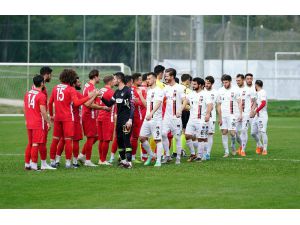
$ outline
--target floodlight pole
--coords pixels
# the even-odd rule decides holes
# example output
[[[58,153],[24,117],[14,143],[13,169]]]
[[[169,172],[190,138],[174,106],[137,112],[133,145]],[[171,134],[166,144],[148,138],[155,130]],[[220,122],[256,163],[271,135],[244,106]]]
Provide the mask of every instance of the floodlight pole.
[[[28,15],[27,33],[27,83],[26,81],[27,90],[29,90],[29,75],[30,69],[29,71],[30,55],[30,15]]]
[[[199,77],[204,77],[204,25],[203,16],[195,16],[195,20],[196,36],[196,76]]]

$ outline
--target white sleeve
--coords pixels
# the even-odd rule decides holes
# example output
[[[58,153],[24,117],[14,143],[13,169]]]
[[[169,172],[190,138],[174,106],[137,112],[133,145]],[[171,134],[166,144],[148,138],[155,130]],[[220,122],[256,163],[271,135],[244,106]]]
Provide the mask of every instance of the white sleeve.
[[[185,98],[186,96],[185,92],[185,88],[182,84],[180,87],[180,93],[181,99]]]
[[[213,103],[213,99],[211,98],[213,98],[211,94],[207,92],[205,96],[206,102],[206,104],[210,104]]]
[[[265,90],[262,90],[260,94],[261,95],[260,98],[261,96],[261,101],[266,101],[267,99]]]

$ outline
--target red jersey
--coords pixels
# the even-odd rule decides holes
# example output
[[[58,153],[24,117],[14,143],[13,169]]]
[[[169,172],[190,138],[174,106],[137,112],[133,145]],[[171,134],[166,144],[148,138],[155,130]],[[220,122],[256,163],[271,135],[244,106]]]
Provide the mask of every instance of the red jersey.
[[[99,110],[98,116],[97,120],[100,121],[109,120],[107,121],[114,122],[114,118],[115,106],[114,104],[111,108],[110,112],[108,112],[105,110]],[[111,89],[111,87],[107,85],[105,87],[101,89],[104,92],[103,97],[105,99],[108,101],[113,97],[114,93],[113,89]],[[101,107],[102,106],[106,106],[100,99],[99,103]]]
[[[94,119],[98,118],[97,117],[97,110],[87,107],[84,105],[83,104],[82,111],[82,117]],[[95,89],[95,85],[90,82],[86,83],[84,88],[83,91],[83,95],[84,97],[88,96],[88,93],[93,91]],[[93,102],[96,102],[97,104],[99,98],[95,98],[97,99]]]
[[[132,95],[133,97],[135,110],[134,111],[134,117],[136,121],[136,119],[143,120],[142,109],[144,106],[137,92],[137,88],[139,87],[133,86],[131,87],[132,91]],[[136,100],[137,98],[137,102]]]
[[[89,98],[88,96],[83,98],[79,100],[77,96],[77,93],[74,87],[69,86],[71,85],[61,83],[57,85],[53,88],[51,96],[49,102],[49,110],[50,116],[53,116],[53,102],[55,105],[55,116],[54,120],[57,121],[74,121],[73,106],[79,106],[88,100]]]
[[[73,106],[74,122],[80,123],[81,121],[81,106]],[[83,96],[80,92],[76,91],[77,95],[77,96],[78,99],[82,99],[83,97]]]
[[[147,85],[143,85],[143,83],[139,88],[141,89],[142,93],[142,94],[145,100],[147,97],[147,89],[148,89]],[[141,107],[142,115],[142,116],[144,120],[146,113],[147,109],[143,104],[143,107]]]
[[[24,109],[25,113],[26,125],[27,129],[44,129],[45,127],[45,122],[42,117],[40,109],[41,104],[42,105],[46,106],[47,104],[46,96],[40,91],[35,89],[33,89],[25,93],[24,100]]]

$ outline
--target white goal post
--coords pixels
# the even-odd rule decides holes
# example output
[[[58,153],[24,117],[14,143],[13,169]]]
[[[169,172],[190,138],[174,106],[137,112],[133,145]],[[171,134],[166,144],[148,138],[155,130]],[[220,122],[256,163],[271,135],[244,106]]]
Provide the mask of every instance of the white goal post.
[[[274,71],[275,77],[274,75],[275,80],[273,81],[275,81],[274,85],[275,93],[275,98],[278,99],[279,99],[278,92],[278,80],[284,78],[279,75],[281,74],[278,74],[278,70],[279,70],[278,66],[279,56],[294,56],[292,55],[296,56],[300,56],[300,52],[275,52],[275,66],[274,70],[276,71]],[[300,60],[300,57],[299,58]]]

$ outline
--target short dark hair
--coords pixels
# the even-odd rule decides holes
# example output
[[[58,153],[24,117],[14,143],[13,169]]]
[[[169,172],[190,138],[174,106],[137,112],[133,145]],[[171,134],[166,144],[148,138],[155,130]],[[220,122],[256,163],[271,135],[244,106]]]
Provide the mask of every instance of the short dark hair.
[[[164,72],[165,68],[165,67],[161,65],[158,65],[154,67],[154,73],[157,75],[162,72]]]
[[[107,84],[115,78],[111,75],[108,75],[104,77],[103,80],[104,84]]]
[[[41,68],[40,71],[40,75],[45,76],[43,75],[50,74],[51,74],[53,70],[49,67],[47,66],[45,66]]]
[[[90,80],[94,79],[94,78],[99,76],[99,70],[95,69],[91,70],[89,74],[89,78]]]
[[[62,83],[70,84],[70,85],[74,84],[75,81],[76,83],[76,78],[78,77],[77,72],[76,74],[75,70],[71,69],[64,69],[61,73],[59,78]]]
[[[175,78],[175,82],[179,84],[179,78],[175,77],[174,80]]]
[[[253,74],[251,73],[247,73],[245,76],[245,78],[248,76],[253,77]]]
[[[34,76],[33,79],[33,83],[35,86],[36,87],[41,87],[42,83],[44,83],[44,77],[43,76],[38,74],[39,75]]]
[[[212,84],[214,84],[215,81],[213,76],[208,76],[204,79],[210,82]]]
[[[132,81],[132,76],[128,75],[125,75],[124,79],[125,77],[125,84],[126,84],[131,81]]]
[[[143,76],[140,74],[142,73],[136,73],[132,74],[132,78],[134,82],[135,81],[139,79],[139,77]]]
[[[79,80],[79,76],[76,76],[76,77],[72,84],[71,85],[71,86],[75,84],[76,84],[77,80]]]
[[[184,82],[188,80],[192,81],[192,76],[189,74],[182,74],[181,77],[181,82]]]
[[[222,76],[221,80],[222,82],[225,81],[232,81],[232,79],[230,75],[225,74],[223,75]]]
[[[246,77],[242,74],[238,74],[237,73],[236,78],[241,78],[243,81],[245,78]]]
[[[255,83],[257,85],[260,87],[263,87],[263,81],[261,80],[256,80]]]
[[[172,76],[175,78],[177,73],[175,69],[173,68],[169,68],[165,70],[166,73],[170,73],[168,74]]]
[[[195,82],[197,82],[198,85],[200,85],[204,86],[205,85],[205,81],[201,78],[199,77],[195,77],[195,79],[194,77],[192,81]]]
[[[147,79],[147,77],[149,73],[144,73],[142,76],[142,81],[146,81]],[[153,72],[153,74],[154,74],[154,73]]]
[[[124,73],[120,72],[116,72],[116,73],[112,75],[116,76],[119,80],[120,78],[122,82],[125,83],[125,77]]]
[[[157,77],[157,76],[154,72],[151,72],[147,73],[147,76],[150,76],[151,75],[155,77],[156,79]]]

